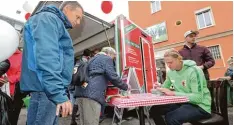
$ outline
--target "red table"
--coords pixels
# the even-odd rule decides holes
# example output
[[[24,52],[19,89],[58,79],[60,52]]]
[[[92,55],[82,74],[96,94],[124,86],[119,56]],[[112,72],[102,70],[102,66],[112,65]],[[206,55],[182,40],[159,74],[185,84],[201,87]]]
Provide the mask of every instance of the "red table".
[[[149,93],[142,93],[140,94],[131,94],[130,96],[124,97],[115,97],[111,99],[110,104],[119,108],[124,108],[139,107],[140,123],[140,125],[144,125],[145,124],[144,115],[144,109],[143,107],[147,106],[160,105],[169,104],[180,103],[184,103],[189,101],[187,97],[181,96],[159,96]]]

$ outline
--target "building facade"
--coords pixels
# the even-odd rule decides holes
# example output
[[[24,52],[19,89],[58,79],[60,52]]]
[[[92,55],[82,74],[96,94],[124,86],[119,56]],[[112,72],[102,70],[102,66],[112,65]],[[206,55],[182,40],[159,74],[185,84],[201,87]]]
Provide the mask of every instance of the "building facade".
[[[202,45],[208,47],[212,54],[216,62],[215,66],[210,69],[209,70],[212,79],[223,76],[228,66],[227,61],[228,58],[233,55],[233,1],[198,1],[200,2],[192,1],[143,1],[135,2],[129,1],[129,15],[130,19],[144,29],[153,37],[155,54],[155,58],[157,65],[158,70],[165,69],[165,64],[163,60],[163,56],[166,51],[171,48],[174,48],[178,50],[182,48],[184,44],[184,33],[189,30],[196,30],[200,32],[197,39],[197,44]]]

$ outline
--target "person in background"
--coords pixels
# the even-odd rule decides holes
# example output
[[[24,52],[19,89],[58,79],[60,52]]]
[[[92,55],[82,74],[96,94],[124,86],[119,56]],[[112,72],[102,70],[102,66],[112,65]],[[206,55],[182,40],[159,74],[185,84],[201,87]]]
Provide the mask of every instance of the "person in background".
[[[104,105],[101,105],[101,111],[99,121],[99,123],[103,122],[105,118],[105,114],[106,104],[102,104]],[[94,52],[94,56],[96,56],[100,51],[100,49],[96,49],[92,52]],[[114,63],[114,68],[115,66],[115,61]],[[113,59],[113,61],[114,61],[114,60]]]
[[[13,110],[11,114],[10,113],[11,121],[11,125],[17,125],[18,119],[22,108],[24,103],[22,99],[26,97],[28,95],[25,93],[21,92],[20,87],[20,79],[21,71],[22,57],[22,53],[18,48],[15,53],[9,58],[11,65],[8,71],[7,70],[7,75],[10,85],[10,93],[13,100]]]
[[[194,61],[190,60],[182,60],[182,56],[180,55],[178,51],[172,49],[168,51],[164,54],[164,58],[165,62],[170,69],[167,73],[166,79],[163,84],[161,88],[157,89],[168,96],[185,96],[189,99],[189,103],[177,104],[171,104],[167,105],[153,106],[150,111],[150,114],[154,121],[156,125],[181,125],[188,122],[195,121],[211,117],[211,98],[204,74],[201,68],[198,67]],[[174,87],[174,92],[169,89],[172,84]],[[163,114],[165,117],[165,122],[162,116]]]
[[[76,120],[77,113],[79,109],[78,108],[78,103],[77,103],[75,98],[74,95],[76,92],[77,94],[77,86],[73,85],[69,85],[72,86],[70,87],[74,89],[71,90],[70,88],[70,97],[73,103],[73,109],[72,113],[71,124],[69,125],[77,125]],[[75,67],[79,67],[77,66],[82,62],[88,62],[91,57],[91,53],[92,53],[89,49],[85,49],[83,52],[83,54],[81,58],[77,60],[76,65],[75,63]]]
[[[24,92],[29,92],[31,97],[28,110],[27,119],[27,125],[58,125],[58,116],[61,114],[62,117],[66,117],[70,114],[72,114],[72,105],[68,97],[67,89],[69,84],[71,83],[74,64],[74,54],[73,43],[69,33],[67,29],[71,29],[79,26],[81,21],[83,17],[84,11],[81,5],[76,1],[65,1],[61,4],[60,9],[52,5],[44,6],[38,11],[28,19],[24,26],[23,30],[24,46],[23,50],[22,67],[20,85],[20,89]]]
[[[101,51],[98,49],[94,49],[92,52],[91,57],[93,57]]]
[[[21,71],[22,55],[22,53],[18,48],[13,55],[9,58],[9,60],[11,64],[10,68],[7,73],[10,84],[10,93],[13,98],[15,95],[20,93],[19,83],[20,79]]]
[[[2,125],[11,125],[11,119],[10,114],[12,110],[12,100],[10,96],[10,90],[8,79],[6,73],[9,70],[10,66],[10,61],[7,59],[1,62],[0,63],[0,99],[1,103],[0,107],[1,111],[0,114],[1,112],[0,123]]]
[[[121,89],[126,90],[128,89],[128,85],[121,80],[121,79],[115,71],[115,66],[114,68],[113,60],[116,56],[116,52],[113,48],[109,47],[104,47],[97,55],[90,59],[89,63],[88,64],[88,82],[86,82],[82,85],[77,87],[77,92],[75,95],[77,103],[78,102],[80,117],[80,124],[78,125],[98,125],[99,123],[100,114],[101,110],[101,106],[105,104],[105,93],[107,86],[109,80],[112,84]]]
[[[1,62],[0,63],[0,77],[2,77],[2,75],[3,75],[9,70],[10,66],[11,65],[9,60],[7,59]]]
[[[200,33],[197,31],[190,30],[186,32],[185,32],[184,36],[185,40],[185,44],[184,47],[180,50],[179,51],[180,54],[183,58],[183,60],[192,60],[196,62],[197,66],[203,70],[205,76],[207,81],[211,79],[210,78],[209,74],[208,69],[214,66],[215,65],[215,61],[211,53],[207,47],[199,45],[196,43],[195,43],[197,36]]]
[[[229,82],[227,89],[227,96],[228,106],[231,106],[229,107],[233,106],[233,57],[231,57],[227,60],[228,66],[228,67],[224,75],[224,77],[221,77],[217,79],[220,80],[228,80]]]
[[[10,61],[7,59],[1,62],[0,63],[0,89],[1,87],[0,91],[4,92],[5,93],[10,97],[10,89],[8,79],[6,73],[9,69],[10,67]]]
[[[105,109],[106,105],[105,107],[106,104],[102,104],[104,105],[101,105],[101,110],[99,122],[100,124],[105,118]],[[92,57],[96,56],[100,51],[99,49],[94,49],[92,55]],[[115,65],[115,60],[114,62],[114,67]]]
[[[71,84],[70,84],[68,88],[69,98],[70,99],[73,106],[74,108],[74,105],[75,101],[73,100],[75,100],[73,94],[74,96],[75,86]],[[74,68],[75,66],[77,61],[75,57],[74,60]]]

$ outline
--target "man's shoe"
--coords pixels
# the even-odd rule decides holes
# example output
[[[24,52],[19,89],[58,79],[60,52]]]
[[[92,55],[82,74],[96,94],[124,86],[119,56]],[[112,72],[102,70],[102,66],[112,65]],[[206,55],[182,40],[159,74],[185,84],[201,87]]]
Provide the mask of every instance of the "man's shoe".
[[[99,123],[103,122],[105,118],[100,118],[99,121]]]
[[[72,121],[70,125],[77,125],[76,121]]]

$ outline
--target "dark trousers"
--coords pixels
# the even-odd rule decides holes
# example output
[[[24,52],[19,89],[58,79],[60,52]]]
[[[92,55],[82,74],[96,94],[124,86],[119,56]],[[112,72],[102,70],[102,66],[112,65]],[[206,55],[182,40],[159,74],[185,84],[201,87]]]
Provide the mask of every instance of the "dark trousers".
[[[150,115],[153,119],[156,125],[181,125],[184,123],[195,121],[199,121],[198,120],[207,118],[211,117],[211,115],[199,107],[191,104],[187,104],[187,103],[185,104],[173,104],[167,105],[153,106],[150,111]],[[163,120],[162,114],[163,115],[165,116]]]
[[[15,92],[13,99],[13,109],[11,113],[10,112],[11,125],[17,125],[18,120],[20,113],[22,107],[24,102],[23,101],[22,99],[26,97],[28,95],[25,93],[21,93],[20,88],[20,84],[18,83],[16,83]]]
[[[78,112],[78,104],[74,104],[73,107],[73,109],[71,119],[71,125],[77,125],[76,121],[76,117]]]

